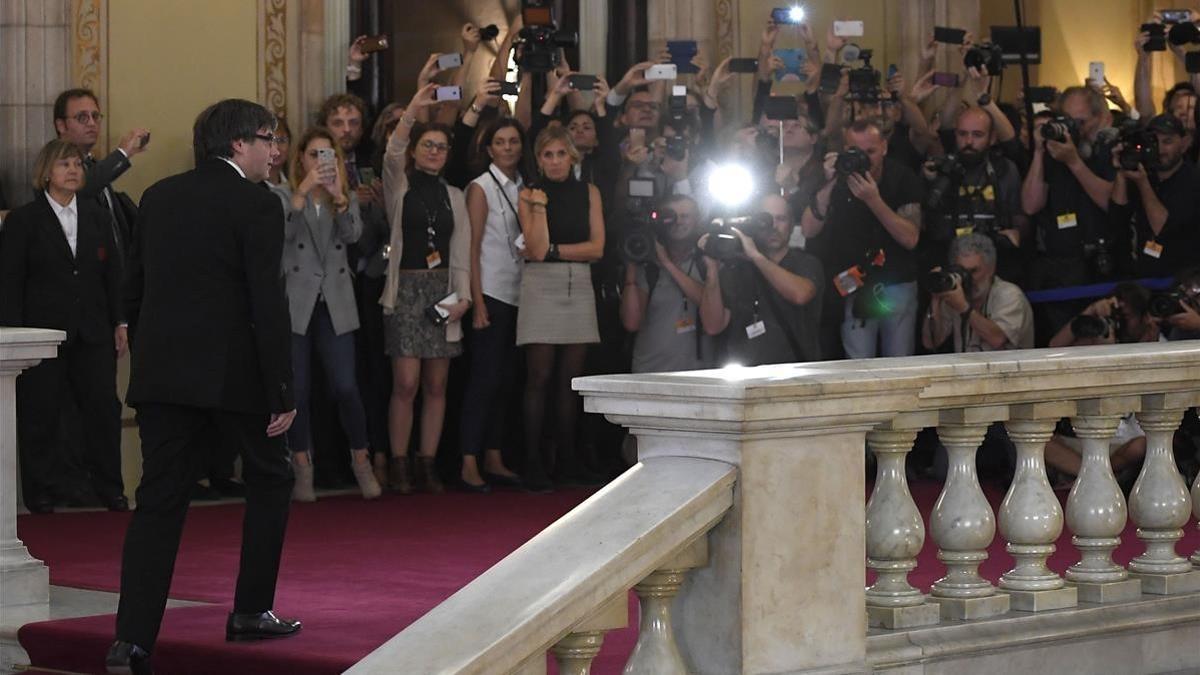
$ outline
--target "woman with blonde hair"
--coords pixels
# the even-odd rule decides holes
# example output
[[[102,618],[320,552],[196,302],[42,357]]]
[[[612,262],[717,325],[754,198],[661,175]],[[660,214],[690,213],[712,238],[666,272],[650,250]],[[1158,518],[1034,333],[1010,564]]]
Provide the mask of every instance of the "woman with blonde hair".
[[[292,324],[292,362],[298,415],[288,433],[296,476],[293,498],[299,501],[314,501],[310,401],[312,353],[314,349],[326,375],[352,455],[352,468],[364,499],[379,497],[381,489],[373,473],[369,457],[365,415],[357,384],[354,333],[360,326],[346,247],[358,239],[363,229],[356,197],[348,188],[341,151],[331,132],[321,126],[308,129],[295,144],[288,171],[291,194],[285,201],[285,236],[283,265]]]

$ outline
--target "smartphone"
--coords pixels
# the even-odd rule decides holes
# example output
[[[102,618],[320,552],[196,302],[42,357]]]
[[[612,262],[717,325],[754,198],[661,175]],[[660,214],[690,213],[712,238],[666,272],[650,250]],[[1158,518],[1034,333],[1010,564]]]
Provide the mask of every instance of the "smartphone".
[[[332,148],[319,148],[316,150],[318,163],[320,165],[334,166],[336,161],[336,151]],[[335,178],[326,179],[322,178],[321,183],[328,185],[333,185]]]
[[[444,70],[456,68],[462,66],[462,55],[459,53],[448,53],[440,55],[437,59],[437,66],[439,70]]]
[[[568,82],[571,89],[582,91],[591,91],[594,87],[598,78],[594,75],[580,74],[573,74],[568,77]]]
[[[898,74],[898,66],[895,64],[889,64],[887,71],[887,79],[890,80]]]
[[[376,175],[375,170],[371,167],[363,167],[358,169],[359,185],[370,186],[376,179]]]
[[[755,58],[732,58],[728,65],[728,72],[733,73],[756,73],[758,69],[758,60]]]
[[[1047,104],[1052,103],[1058,98],[1058,93],[1055,87],[1049,86],[1038,86],[1036,87],[1029,87],[1027,97],[1028,101],[1032,104]]]
[[[669,63],[667,64],[656,64],[648,68],[645,72],[645,78],[648,80],[672,80],[677,78],[677,69],[675,64]]]
[[[799,118],[799,112],[796,98],[792,96],[770,96],[764,103],[764,116],[770,121],[794,120]]]
[[[1184,23],[1190,20],[1190,11],[1186,9],[1165,9],[1160,11],[1163,23],[1171,24]]]
[[[953,88],[957,88],[959,85],[959,75],[955,73],[935,72],[932,78],[932,83],[939,86]]]
[[[939,43],[957,45],[963,44],[965,37],[966,31],[962,29],[943,27],[934,27],[934,41]]]
[[[1098,84],[1103,84],[1105,81],[1105,70],[1103,62],[1094,61],[1089,63],[1088,79],[1092,82]]]
[[[1147,41],[1143,46],[1143,51],[1147,52],[1166,51],[1165,25],[1157,23],[1150,23],[1148,24],[1142,24],[1140,28],[1141,32],[1148,33],[1149,37]]]
[[[688,91],[686,85],[674,85],[672,88],[672,97],[681,97],[686,98]]]
[[[461,100],[461,86],[439,86],[436,90],[435,100],[440,101]]]
[[[1186,72],[1193,74],[1200,73],[1200,51],[1192,51],[1185,54],[1185,66]]]
[[[629,197],[651,198],[655,197],[655,184],[654,180],[648,179],[630,179],[628,183],[628,193]]]
[[[798,7],[781,8],[774,8],[771,13],[772,20],[775,24],[784,25],[798,25],[804,22],[805,14],[802,8]]]
[[[519,88],[518,83],[505,81],[500,83],[499,96],[519,96]]]
[[[389,48],[389,40],[387,35],[379,35],[366,38],[359,46],[360,51],[365,54],[386,50]]]
[[[829,93],[835,92],[840,84],[842,74],[842,68],[838,64],[824,63],[821,70],[819,88],[822,92]]]
[[[150,138],[150,133],[148,132],[140,137],[139,142],[139,148],[145,148],[149,142]]]
[[[676,65],[678,73],[693,74],[699,72],[699,68],[690,62],[698,54],[698,45],[696,41],[692,40],[674,40],[667,42],[667,48],[671,58],[670,62]]]
[[[864,34],[864,22],[860,20],[852,21],[833,21],[833,27],[834,35],[838,37],[862,37]]]
[[[645,142],[646,136],[645,129],[639,128],[630,128],[628,135],[629,147],[633,148],[645,146]]]

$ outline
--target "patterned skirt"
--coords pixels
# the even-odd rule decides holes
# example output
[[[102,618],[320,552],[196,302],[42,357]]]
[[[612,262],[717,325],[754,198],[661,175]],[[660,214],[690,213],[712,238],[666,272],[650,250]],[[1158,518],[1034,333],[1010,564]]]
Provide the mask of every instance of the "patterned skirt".
[[[394,312],[390,315],[384,315],[384,327],[386,352],[389,357],[452,358],[462,354],[462,342],[448,342],[446,338],[447,330],[445,325],[435,325],[425,316],[425,309],[449,295],[449,270],[442,269],[429,272],[399,272],[398,289]]]
[[[517,330],[517,344],[585,344],[599,342],[597,314],[589,264],[576,262],[526,263],[522,275]]]

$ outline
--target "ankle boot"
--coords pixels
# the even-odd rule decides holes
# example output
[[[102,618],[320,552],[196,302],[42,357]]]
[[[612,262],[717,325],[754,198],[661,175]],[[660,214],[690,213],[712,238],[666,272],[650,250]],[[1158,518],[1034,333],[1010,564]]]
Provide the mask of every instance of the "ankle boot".
[[[374,475],[372,464],[369,460],[358,462],[352,456],[352,470],[361,492],[364,499],[368,500],[377,498],[381,495],[382,490]]]
[[[444,487],[440,480],[436,468],[435,458],[431,457],[420,456],[418,459],[418,474],[422,489],[433,494],[440,494],[444,492]]]
[[[295,477],[292,495],[292,500],[300,502],[314,502],[317,500],[314,489],[313,482],[314,473],[312,464],[301,464],[293,462],[294,473]]]
[[[402,495],[407,495],[412,494],[413,490],[409,477],[408,460],[407,456],[391,456],[388,469],[388,481],[389,489]]]

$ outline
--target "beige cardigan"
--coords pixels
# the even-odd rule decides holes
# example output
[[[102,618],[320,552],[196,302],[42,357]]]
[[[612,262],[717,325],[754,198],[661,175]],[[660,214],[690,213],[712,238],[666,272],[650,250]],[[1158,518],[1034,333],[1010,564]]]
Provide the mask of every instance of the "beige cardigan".
[[[383,186],[386,210],[391,229],[386,271],[386,280],[382,296],[379,301],[385,314],[394,314],[398,290],[403,241],[402,226],[402,211],[409,184],[405,168],[407,157],[406,152],[408,141],[398,141],[394,133],[389,139],[383,161]],[[454,227],[450,241],[449,266],[450,270],[447,294],[455,291],[460,299],[471,300],[470,279],[470,226],[464,194],[458,187],[446,186],[453,215]],[[462,338],[461,321],[451,321],[446,326],[447,342],[459,342]]]

